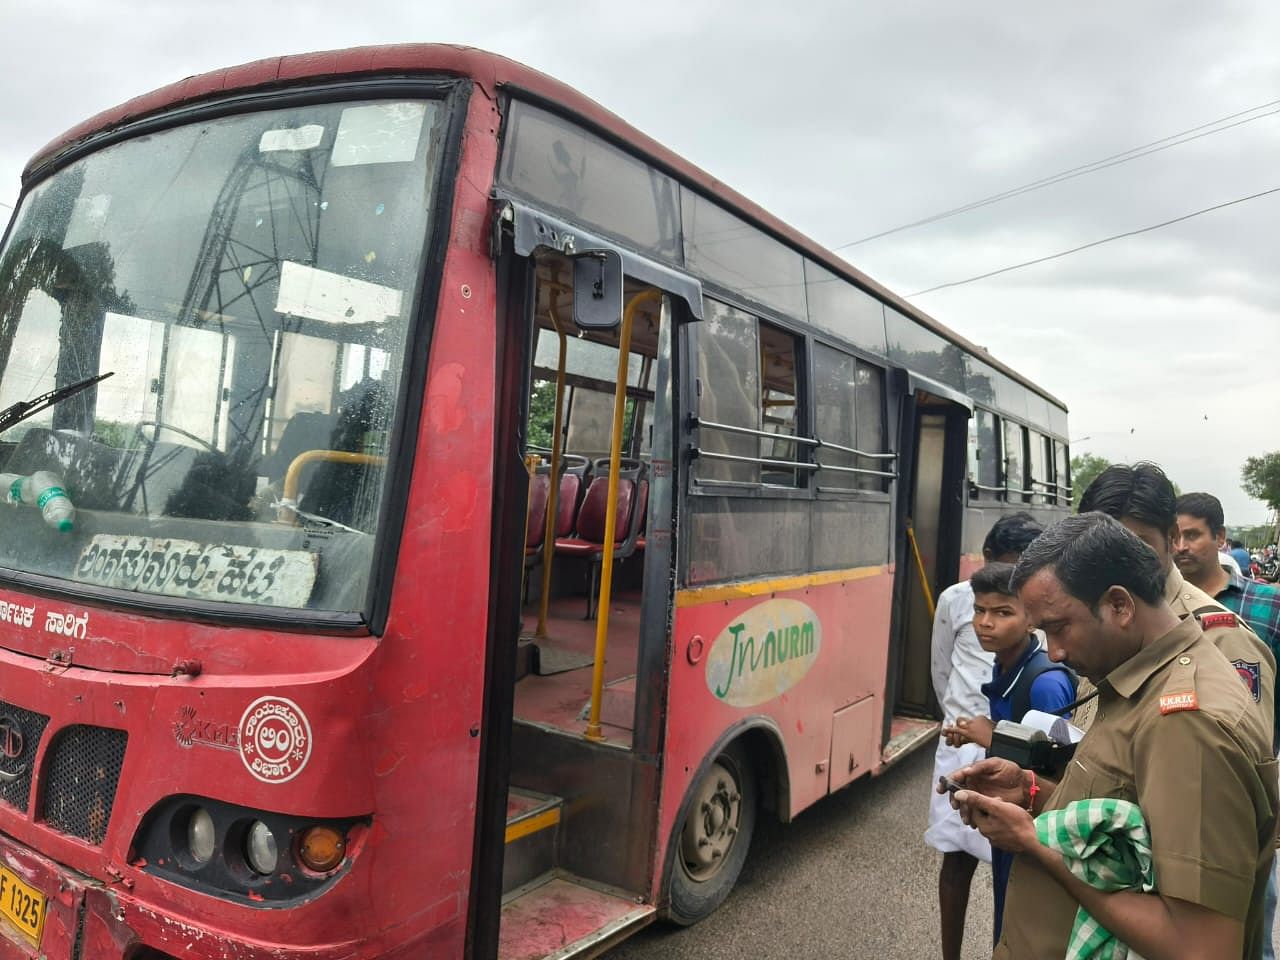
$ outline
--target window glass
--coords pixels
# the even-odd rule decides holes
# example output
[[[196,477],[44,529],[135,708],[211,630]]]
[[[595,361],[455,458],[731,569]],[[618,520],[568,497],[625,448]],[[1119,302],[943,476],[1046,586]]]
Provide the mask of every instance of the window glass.
[[[975,432],[975,445],[972,451],[971,461],[974,465],[970,475],[979,487],[977,492],[980,499],[994,499],[999,497],[999,489],[1003,482],[1003,473],[1001,467],[1001,435],[998,418],[989,410],[978,409],[971,423]]]
[[[855,405],[857,424],[857,449],[869,454],[886,452],[884,440],[884,408],[883,371],[879,368],[858,360],[856,372],[857,378]],[[887,490],[888,479],[860,473],[857,477],[857,488],[865,490]],[[856,465],[861,469],[888,473],[893,461],[864,457],[858,457]]]
[[[613,394],[582,388],[572,388],[569,403],[565,452],[593,459],[610,455],[613,411],[615,398]],[[554,412],[554,400],[551,407]]]
[[[698,415],[701,420],[758,430],[760,426],[760,408],[761,390],[756,317],[708,298],[704,302],[704,321],[693,326],[697,341],[699,395],[696,400]],[[747,458],[758,457],[759,439],[753,436],[703,427],[698,436],[699,448],[705,453]],[[719,459],[714,456],[700,456],[693,474],[699,479],[730,481],[752,485],[760,482],[760,467],[756,463]]]
[[[874,297],[815,263],[806,260],[804,264],[809,322],[876,355],[885,356],[886,347],[883,304]]]
[[[678,194],[673,180],[643,162],[572,123],[543,110],[517,101],[512,103],[498,182],[575,221],[597,228],[607,235],[623,238],[642,250],[676,262],[680,258]]]
[[[682,187],[682,208],[686,264],[688,268],[730,290],[798,319],[806,317],[803,259],[797,252],[729,213],[713,202]]]
[[[760,360],[763,390],[761,400],[761,430],[780,437],[794,437],[797,433],[796,340],[794,336],[769,324],[759,323]],[[762,439],[760,443],[760,457],[767,459],[795,462],[798,458],[798,445],[792,440]],[[762,482],[776,485],[795,486],[801,482],[798,470],[766,465],[762,473]]]
[[[565,372],[609,383],[616,383],[618,370],[619,352],[617,347],[570,335],[566,342]],[[559,336],[552,330],[539,328],[534,366],[555,373],[559,362]],[[643,356],[632,351],[628,364],[627,377],[628,386],[636,387],[641,385],[641,375],[644,369]]]
[[[75,507],[71,530],[54,530],[39,509],[14,509],[0,540],[0,566],[61,579],[92,590],[101,587],[159,597],[358,613],[365,605],[387,467],[388,448],[432,208],[445,114],[436,101],[312,102],[201,120],[105,146],[56,172],[25,196],[0,261],[0,404],[109,372],[112,376],[5,432],[0,470],[22,476],[53,474]]]
[[[961,391],[965,391],[964,366],[964,354],[959,347],[892,307],[885,306],[885,319],[889,358],[895,363]]]
[[[1063,409],[1055,404],[1049,402],[1049,420],[1050,432],[1060,437],[1067,437],[1067,412]]]
[[[1050,452],[1047,448],[1048,438],[1035,431],[1029,431],[1029,488],[1032,492],[1029,500],[1034,504],[1045,504],[1050,502],[1049,495],[1051,491],[1049,484],[1052,460]]]
[[[1057,502],[1061,505],[1070,505],[1072,501],[1070,486],[1070,470],[1068,450],[1067,445],[1060,441],[1054,441],[1055,480],[1057,495]]]
[[[815,342],[813,356],[814,391],[816,403],[815,418],[817,438],[825,444],[833,444],[853,449],[857,447],[857,424],[855,414],[857,379],[855,358],[843,352]],[[824,469],[817,472],[817,486],[829,489],[853,489],[857,487],[856,474],[833,469]],[[829,447],[820,448],[818,456],[821,463],[828,467],[852,468],[857,466],[857,456]]]
[[[1026,502],[1023,492],[1026,488],[1026,479],[1024,475],[1024,440],[1025,428],[1019,424],[1009,421],[1004,421],[1004,448],[1005,484],[1007,491],[1007,499],[1011,502]]]
[[[976,403],[986,405],[996,405],[996,391],[997,373],[990,365],[971,355],[964,354],[966,392]]]
[[[1009,414],[1020,419],[1025,419],[1027,415],[1027,389],[1006,374],[996,371],[996,405]]]

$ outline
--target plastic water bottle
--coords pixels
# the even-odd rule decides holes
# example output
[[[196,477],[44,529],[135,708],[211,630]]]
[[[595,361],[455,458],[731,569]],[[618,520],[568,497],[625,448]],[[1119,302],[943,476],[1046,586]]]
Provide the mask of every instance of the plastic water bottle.
[[[63,488],[61,478],[49,471],[37,471],[27,477],[14,474],[0,474],[0,490],[4,491],[8,504],[24,503],[39,508],[46,523],[55,529],[65,532],[73,528],[75,513],[74,506]]]

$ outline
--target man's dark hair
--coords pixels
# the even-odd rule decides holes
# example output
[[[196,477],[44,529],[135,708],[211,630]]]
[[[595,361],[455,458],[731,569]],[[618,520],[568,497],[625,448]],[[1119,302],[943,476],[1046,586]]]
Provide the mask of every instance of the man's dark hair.
[[[1185,514],[1205,521],[1211,534],[1216,535],[1225,528],[1223,508],[1220,501],[1213,495],[1203,492],[1194,492],[1180,496],[1176,503],[1176,510],[1179,515]],[[1231,541],[1231,546],[1235,547],[1235,541]]]
[[[1233,549],[1244,549],[1244,544],[1240,541],[1233,538],[1230,542],[1230,547]]]
[[[989,594],[993,593],[1012,597],[1016,595],[1011,585],[1011,578],[1015,568],[1012,563],[992,562],[979,569],[970,579],[970,586],[975,594]]]
[[[994,558],[1010,554],[1021,554],[1025,548],[1043,532],[1044,528],[1032,515],[1023,511],[1004,516],[995,523],[987,534],[982,548],[985,556]]]
[[[1083,493],[1078,513],[1098,511],[1117,519],[1129,518],[1168,532],[1176,525],[1177,499],[1173,484],[1158,465],[1148,462],[1139,462],[1131,466],[1119,464],[1110,466],[1100,473]]]
[[[1102,512],[1089,512],[1065,518],[1053,524],[1024,551],[1013,572],[1011,586],[1019,592],[1030,578],[1046,567],[1052,570],[1067,592],[1095,610],[1104,593],[1112,586],[1121,586],[1144,603],[1154,606],[1162,603],[1166,575],[1157,556],[1145,543],[1115,520]]]

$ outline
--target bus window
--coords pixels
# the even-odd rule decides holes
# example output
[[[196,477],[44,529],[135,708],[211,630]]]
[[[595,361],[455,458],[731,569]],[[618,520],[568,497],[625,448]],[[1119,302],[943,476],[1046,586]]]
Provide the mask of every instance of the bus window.
[[[855,412],[857,423],[857,449],[867,454],[885,454],[884,433],[884,404],[883,371],[879,368],[858,360],[856,372],[857,378],[855,405]],[[857,485],[859,489],[871,491],[887,491],[888,478],[864,473],[857,475]],[[857,463],[859,468],[868,471],[887,472],[892,461],[872,457],[860,456]]]
[[[1057,496],[1056,502],[1060,505],[1069,506],[1072,502],[1072,497],[1068,448],[1064,442],[1055,440],[1053,444],[1054,450],[1055,483]]]
[[[698,417],[703,421],[756,430],[760,430],[760,377],[755,316],[707,298],[705,302],[706,318],[695,327],[698,344]],[[759,458],[759,437],[704,427],[699,432],[699,449],[714,456],[698,458],[695,470],[696,479],[754,487],[760,483],[760,465],[753,461]],[[719,459],[716,455],[743,459]]]
[[[1006,497],[1009,502],[1026,502],[1025,492],[1028,487],[1024,474],[1025,458],[1024,453],[1026,428],[1012,421],[1004,421],[1004,453]]]
[[[1030,498],[1031,503],[1041,505],[1049,503],[1052,490],[1050,473],[1052,465],[1052,457],[1049,438],[1035,431],[1029,431],[1029,462],[1028,467]]]
[[[781,436],[794,437],[797,433],[796,340],[792,335],[762,322],[759,326],[760,358],[762,390],[761,401],[761,428],[764,432]],[[761,458],[781,461],[797,461],[797,444],[793,441],[775,439],[760,441]],[[762,481],[767,484],[787,486],[798,486],[797,470],[767,465],[762,474]]]
[[[816,405],[815,416],[817,437],[827,446],[821,448],[819,456],[824,468],[817,473],[818,489],[829,491],[857,489],[856,475],[845,471],[856,466],[855,456],[831,445],[857,449],[855,402],[857,386],[856,361],[852,356],[817,342],[813,352],[813,370]]]
[[[971,494],[978,499],[998,499],[1002,492],[1001,449],[1001,433],[997,416],[990,411],[978,408],[971,423],[970,478],[972,487]]]

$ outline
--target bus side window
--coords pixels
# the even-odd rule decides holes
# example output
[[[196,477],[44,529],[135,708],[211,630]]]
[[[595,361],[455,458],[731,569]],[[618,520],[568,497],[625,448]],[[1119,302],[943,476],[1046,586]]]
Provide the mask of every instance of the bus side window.
[[[1011,421],[1004,421],[1004,452],[1006,497],[1009,502],[1022,503],[1027,501],[1024,492],[1027,488],[1027,480],[1025,476],[1025,456],[1026,428],[1019,424]]]
[[[762,391],[760,400],[761,420],[759,430],[783,437],[796,437],[799,427],[797,412],[797,359],[796,338],[787,332],[762,322],[759,327],[760,363]],[[761,439],[760,456],[765,459],[793,462],[797,460],[798,447],[794,441],[778,439]],[[761,481],[768,485],[799,486],[805,484],[800,471],[774,465],[764,465]]]
[[[1001,465],[1001,433],[998,417],[990,411],[978,408],[971,424],[971,468],[970,479],[974,486],[970,494],[977,499],[994,500],[1000,497],[999,487],[1003,484]]]

